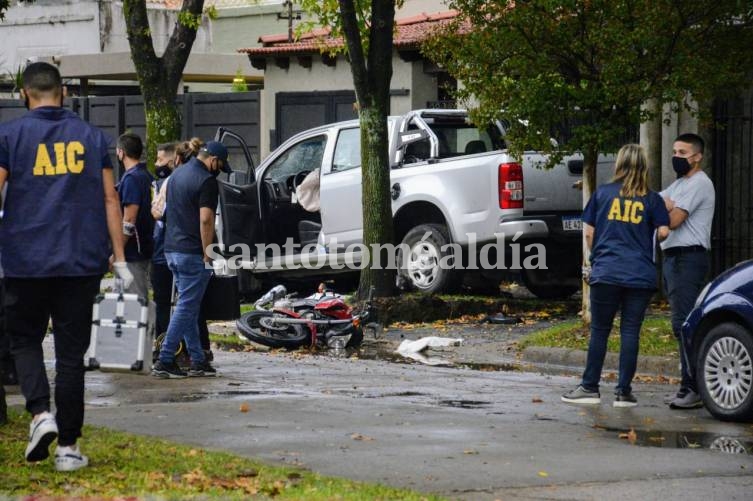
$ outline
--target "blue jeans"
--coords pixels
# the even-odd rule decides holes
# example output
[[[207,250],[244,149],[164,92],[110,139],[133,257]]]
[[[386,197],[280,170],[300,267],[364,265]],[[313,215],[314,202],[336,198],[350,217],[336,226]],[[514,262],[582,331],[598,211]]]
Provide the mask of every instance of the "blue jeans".
[[[173,273],[178,291],[178,301],[168,326],[166,337],[159,355],[159,360],[164,364],[174,363],[174,355],[179,344],[181,338],[185,339],[192,364],[204,363],[204,355],[200,342],[198,321],[202,299],[212,274],[212,269],[207,269],[201,255],[195,254],[173,253],[165,253],[168,266]]]
[[[695,380],[690,374],[689,369],[691,363],[689,357],[692,352],[692,339],[683,339],[681,332],[681,327],[686,318],[693,308],[696,299],[704,286],[709,268],[709,252],[690,252],[672,256],[664,256],[663,273],[665,290],[671,310],[671,318],[672,330],[678,342],[681,359],[681,388],[690,390],[697,391]]]
[[[617,310],[621,309],[619,375],[616,393],[627,394],[631,392],[631,383],[636,371],[639,346],[640,329],[649,303],[654,291],[650,289],[633,288],[604,284],[595,284],[590,286],[591,318],[591,333],[586,366],[581,383],[584,388],[591,391],[598,391],[603,364],[607,349],[607,342]]]

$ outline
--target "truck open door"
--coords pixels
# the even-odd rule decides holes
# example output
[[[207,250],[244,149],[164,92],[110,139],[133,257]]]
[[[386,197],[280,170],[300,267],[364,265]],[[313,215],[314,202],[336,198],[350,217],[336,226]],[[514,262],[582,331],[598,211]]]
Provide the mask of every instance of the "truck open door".
[[[218,217],[216,228],[218,242],[221,246],[223,255],[227,257],[245,254],[254,257],[256,250],[256,244],[261,241],[261,228],[258,185],[255,174],[255,166],[246,142],[238,134],[223,128],[219,128],[214,139],[221,142],[227,147],[229,153],[229,162],[233,169],[233,173],[218,179],[219,194]],[[244,251],[245,245],[250,250]]]

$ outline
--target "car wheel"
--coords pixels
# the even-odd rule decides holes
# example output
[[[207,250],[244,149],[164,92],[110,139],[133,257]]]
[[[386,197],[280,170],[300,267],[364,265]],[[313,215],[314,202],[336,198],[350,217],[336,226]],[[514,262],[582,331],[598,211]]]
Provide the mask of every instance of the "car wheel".
[[[549,270],[529,269],[523,269],[521,272],[521,277],[524,284],[529,291],[540,299],[564,299],[568,298],[578,291],[580,287],[562,284],[562,278],[557,276]]]
[[[706,407],[711,414],[718,419],[734,421],[746,421],[753,418],[753,335],[744,327],[736,323],[728,322],[717,325],[709,331],[703,340],[699,352],[696,375],[699,391]]]
[[[407,233],[401,242],[408,247],[408,256],[400,255],[400,275],[402,280],[409,288],[428,293],[453,292],[459,285],[461,275],[455,269],[444,269],[439,265],[445,257],[450,255],[445,246],[449,244],[450,240],[446,227],[442,225],[433,224],[417,225]]]

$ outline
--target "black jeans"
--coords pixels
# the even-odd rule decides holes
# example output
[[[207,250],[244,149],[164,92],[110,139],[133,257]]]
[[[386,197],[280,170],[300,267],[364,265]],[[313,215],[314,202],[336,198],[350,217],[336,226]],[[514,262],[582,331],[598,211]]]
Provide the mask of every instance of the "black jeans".
[[[5,396],[5,390],[3,385],[3,381],[5,377],[6,368],[5,366],[10,344],[5,332],[4,301],[4,288],[3,279],[0,279],[0,423],[2,423],[6,420],[7,414],[7,410]]]
[[[671,311],[671,322],[673,332],[678,341],[681,358],[681,388],[697,392],[695,379],[690,375],[690,365],[694,362],[688,359],[693,348],[691,339],[683,339],[681,332],[681,326],[692,309],[697,298],[705,283],[710,264],[708,251],[682,253],[672,256],[664,255],[663,269],[664,285]]]
[[[151,278],[153,290],[153,299],[155,303],[156,311],[156,334],[158,335],[166,332],[169,324],[173,283],[173,277],[172,273],[166,264],[162,264],[152,263],[152,267]]]
[[[99,291],[101,275],[95,276],[30,279],[5,277],[5,300],[6,328],[11,340],[11,349],[17,369],[21,390],[26,400],[26,409],[33,415],[50,410],[50,389],[44,362],[42,343],[51,317],[54,340],[56,365],[55,392],[56,419],[59,431],[58,443],[62,446],[74,445],[81,434],[84,418],[84,369],[83,358],[90,341],[93,302]]]
[[[153,297],[156,308],[156,331],[157,335],[167,332],[171,314],[172,291],[173,285],[173,275],[167,264],[160,264],[152,263],[152,270],[151,277],[153,290],[154,292]],[[209,333],[206,321],[203,312],[200,312],[198,322],[200,343],[203,350],[209,350],[211,347],[209,339]]]

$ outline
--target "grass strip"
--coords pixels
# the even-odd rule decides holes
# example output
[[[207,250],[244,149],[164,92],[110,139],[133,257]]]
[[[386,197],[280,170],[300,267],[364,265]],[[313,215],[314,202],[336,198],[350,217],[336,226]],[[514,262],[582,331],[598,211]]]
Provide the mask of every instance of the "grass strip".
[[[433,500],[442,498],[406,490],[318,475],[301,469],[273,466],[221,452],[211,451],[154,438],[149,438],[85,425],[82,451],[90,457],[90,466],[74,472],[63,473],[55,472],[53,458],[37,463],[27,463],[24,458],[24,449],[27,441],[29,417],[9,408],[9,423],[0,428],[0,496],[20,496],[107,499],[127,497],[131,499],[203,499],[212,498],[229,499],[372,500]]]
[[[550,327],[533,333],[523,338],[518,345],[521,350],[529,346],[552,347],[587,350],[590,337],[590,332],[580,319],[562,321]],[[671,328],[670,319],[665,316],[648,316],[642,326],[640,337],[639,351],[640,355],[678,356],[678,345]],[[619,320],[616,319],[608,341],[608,352],[619,352],[620,345],[619,330]]]

